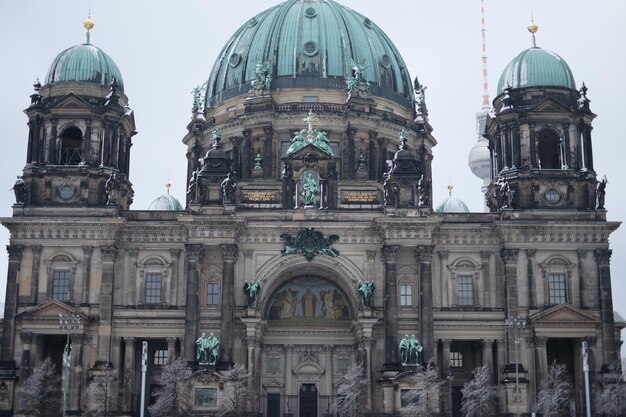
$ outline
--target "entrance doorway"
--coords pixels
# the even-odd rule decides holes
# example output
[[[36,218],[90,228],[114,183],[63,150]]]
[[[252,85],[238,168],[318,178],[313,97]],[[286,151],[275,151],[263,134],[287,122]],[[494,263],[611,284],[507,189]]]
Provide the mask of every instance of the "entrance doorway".
[[[555,363],[565,365],[569,381],[572,385],[574,394],[576,398],[572,397],[570,400],[570,411],[571,415],[578,415],[577,410],[583,410],[580,405],[583,404],[582,391],[580,376],[577,371],[576,351],[575,350],[575,339],[559,338],[549,338],[546,345],[547,360],[548,366],[553,366]]]
[[[317,407],[318,403],[318,392],[315,384],[303,384],[300,389],[299,396],[299,417],[317,417],[318,413]]]

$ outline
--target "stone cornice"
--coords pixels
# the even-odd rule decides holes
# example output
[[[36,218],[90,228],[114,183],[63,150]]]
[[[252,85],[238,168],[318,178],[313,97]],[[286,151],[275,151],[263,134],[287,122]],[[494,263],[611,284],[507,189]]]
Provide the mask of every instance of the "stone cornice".
[[[121,222],[107,224],[105,220],[98,222],[92,221],[88,222],[84,222],[65,220],[62,224],[57,220],[53,223],[37,221],[32,221],[33,219],[29,218],[30,222],[3,222],[10,232],[13,240],[39,242],[43,240],[53,240],[64,239],[62,240],[77,239],[115,241],[117,238],[122,226]]]

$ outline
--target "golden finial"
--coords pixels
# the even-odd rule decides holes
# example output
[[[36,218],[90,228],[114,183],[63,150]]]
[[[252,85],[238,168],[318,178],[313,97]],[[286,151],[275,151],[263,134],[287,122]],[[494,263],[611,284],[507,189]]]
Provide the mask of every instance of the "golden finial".
[[[169,180],[169,178],[165,185],[166,189],[167,189],[167,193],[169,194],[169,190],[172,186],[172,184]]]
[[[449,192],[449,196],[451,196],[452,191],[454,187],[452,184],[449,184],[447,187],[447,188]]]
[[[538,25],[534,23],[534,19],[531,11],[531,23],[527,28],[527,29],[532,35],[532,46],[536,48],[535,33],[538,31],[539,27]]]
[[[90,11],[89,10],[88,17],[83,23],[84,28],[88,31],[86,33],[87,43],[90,43],[90,30],[95,26],[95,22],[91,19],[90,15]]]

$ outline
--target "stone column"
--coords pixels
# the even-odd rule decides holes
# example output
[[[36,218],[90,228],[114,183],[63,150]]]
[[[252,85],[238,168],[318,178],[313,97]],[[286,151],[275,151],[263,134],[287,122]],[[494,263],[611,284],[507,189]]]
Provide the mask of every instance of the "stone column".
[[[346,174],[343,178],[350,179],[354,179],[356,171],[355,162],[355,136],[357,130],[349,126],[346,131],[347,139],[347,159],[346,157],[347,165],[347,170]]]
[[[49,139],[47,142],[47,157],[45,162],[48,164],[57,164],[56,157],[56,147],[57,133],[57,129],[58,119],[50,119],[51,127],[51,134]]]
[[[204,252],[204,248],[202,244],[185,244],[185,253],[187,261],[187,283],[186,298],[185,321],[185,336],[183,348],[183,357],[188,361],[196,361],[196,342],[198,335],[199,307],[199,288],[200,266]]]
[[[493,349],[493,341],[489,339],[482,339],[482,361],[483,365],[489,365],[489,383],[493,385],[495,381],[494,376]]]
[[[20,335],[20,340],[22,344],[22,351],[20,367],[20,380],[25,381],[31,373],[32,364],[31,361],[31,348],[34,337],[33,333],[27,332],[21,332]]]
[[[583,249],[578,249],[577,252],[578,265],[579,287],[580,294],[581,300],[581,307],[586,308],[592,308],[597,306],[592,302],[593,286],[590,284],[591,280],[589,274],[587,273],[586,266],[587,250]]]
[[[136,393],[134,392],[135,376],[135,351],[136,341],[135,337],[124,337],[125,347],[125,355],[123,381],[123,410],[129,412],[135,410],[135,403]]]
[[[452,301],[451,292],[452,294],[451,283],[451,279],[449,271],[447,264],[449,256],[449,251],[440,251],[438,253],[440,261],[441,281],[441,307],[450,307],[451,304],[456,304]]]
[[[91,262],[93,250],[93,246],[83,246],[83,258],[84,256],[83,270],[82,285],[80,301],[81,305],[89,305],[89,290],[91,271]]]
[[[178,263],[181,250],[179,249],[170,249],[171,261],[170,286],[170,291],[169,300],[168,304],[172,307],[176,307],[178,304],[178,296],[177,298],[178,290],[178,271]]]
[[[137,306],[137,288],[140,284],[137,278],[137,260],[139,249],[137,248],[131,248],[127,250],[129,266],[127,278],[128,278],[128,283],[127,292],[124,292],[127,298],[125,304],[128,306]]]
[[[363,345],[365,352],[366,381],[366,386],[367,400],[368,408],[371,409],[372,405],[373,390],[372,383],[372,348],[374,344],[374,340],[370,337],[363,337]]]
[[[2,339],[1,359],[4,361],[13,361],[15,330],[14,316],[16,312],[18,291],[18,281],[21,262],[24,247],[20,245],[8,245],[7,250],[9,257],[7,277],[6,295],[4,311]]]
[[[222,244],[221,247],[223,263],[222,296],[222,315],[220,337],[220,362],[224,365],[230,365],[233,363],[234,333],[234,311],[235,303],[234,280],[234,269],[238,256],[238,246],[235,244]]]
[[[98,331],[99,340],[98,341],[98,361],[106,363],[110,361],[110,350],[112,327],[113,299],[114,274],[115,268],[115,260],[117,253],[117,248],[113,246],[100,247],[101,254],[102,270],[100,301],[100,321]]]
[[[535,386],[536,388],[540,387],[543,380],[547,374],[548,363],[547,362],[547,337],[534,337],[535,353],[537,360],[534,375],[535,373]]]
[[[598,270],[598,274],[600,286],[600,302],[602,325],[602,334],[604,350],[604,364],[610,364],[618,361],[618,350],[615,337],[614,322],[612,300],[611,277],[610,268],[610,258],[612,254],[612,250],[608,249],[598,249],[594,251]]]
[[[536,279],[535,268],[535,263],[536,249],[526,249],[527,265],[528,296],[528,307],[532,309],[536,308],[537,304],[537,291],[535,279]]]
[[[398,330],[397,315],[398,311],[397,294],[397,290],[396,263],[399,249],[399,246],[382,246],[382,255],[384,263],[385,271],[384,304],[385,353],[385,363],[383,366],[383,371],[397,371],[401,370],[398,349]]]
[[[444,414],[450,414],[450,410],[452,409],[451,398],[451,379],[449,379],[451,376],[451,363],[450,356],[451,340],[442,340],[442,357],[441,368],[442,372],[441,374],[442,380],[446,381],[447,377],[447,383],[442,387],[441,394],[446,396],[443,402],[444,406]]]
[[[324,358],[325,367],[324,380],[324,387],[326,391],[325,394],[331,395],[333,392],[333,388],[332,384],[333,380],[333,345],[327,344],[322,346],[322,350]]]
[[[168,354],[168,363],[172,363],[176,358],[176,353],[175,349],[177,337],[169,337],[167,338],[166,338]]]
[[[241,155],[241,169],[239,175],[241,179],[249,179],[251,170],[250,168],[251,156],[251,132],[248,128],[242,131],[243,139],[243,143]]]
[[[244,342],[247,347],[247,370],[249,375],[248,380],[248,389],[251,394],[250,398],[248,411],[253,412],[259,410],[260,378],[261,371],[259,359],[261,342],[258,338],[253,336],[254,337],[246,337]]]
[[[382,138],[377,138],[378,143],[379,147],[380,163],[380,167],[382,167],[383,168],[378,171],[380,171],[378,180],[382,179],[383,173],[385,172],[382,172],[387,170],[383,167],[387,166],[386,162],[387,158],[387,148],[389,141],[388,139]]]
[[[263,130],[265,137],[263,155],[263,172],[264,178],[269,179],[273,178],[272,177],[274,163],[273,160],[273,130],[272,126],[265,126]]]
[[[426,363],[434,357],[433,324],[433,313],[432,309],[433,305],[432,280],[432,259],[434,246],[418,246],[416,252],[416,258],[419,264],[420,292],[420,340],[424,349],[421,356],[421,361]]]
[[[517,249],[503,249],[501,252],[501,256],[505,266],[505,318],[512,318],[517,317],[519,313],[518,302],[517,273],[517,265],[519,250]],[[507,332],[507,361],[509,364],[514,356],[514,350],[515,346],[514,339],[514,332]]]
[[[295,395],[294,391],[293,376],[293,361],[294,345],[287,345],[284,347],[285,357],[285,395],[290,396]]]
[[[111,342],[112,347],[111,350],[111,361],[113,369],[118,369],[122,366],[121,359],[121,343],[122,339],[118,336],[113,336]]]
[[[33,245],[31,248],[33,256],[33,260],[31,276],[31,289],[30,300],[32,304],[37,304],[38,300],[40,269],[42,246],[40,245]]]
[[[85,334],[75,334],[71,336],[71,342],[70,385],[69,408],[71,410],[78,411],[84,408],[81,399],[82,399],[84,372],[83,368],[84,346],[86,339]]]
[[[368,148],[368,174],[370,180],[379,180],[382,170],[380,167],[380,158],[378,158],[378,148],[376,143],[377,131],[369,131],[368,134],[369,139]]]

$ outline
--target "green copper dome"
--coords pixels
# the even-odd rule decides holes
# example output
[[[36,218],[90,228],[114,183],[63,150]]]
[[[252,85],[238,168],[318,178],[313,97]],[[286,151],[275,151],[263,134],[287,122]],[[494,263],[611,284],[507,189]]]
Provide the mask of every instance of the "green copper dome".
[[[86,43],[71,47],[59,53],[52,63],[48,71],[45,82],[47,84],[58,82],[63,82],[74,81],[94,83],[107,86],[115,78],[119,89],[123,91],[124,89],[122,77],[118,67],[110,57],[100,49],[90,43]]]
[[[251,88],[251,81],[256,80],[255,71],[258,64],[268,65],[268,74],[271,78],[270,89],[301,88],[305,87],[314,88],[346,89],[346,77],[351,76],[355,64],[362,63],[366,66],[361,74],[370,85],[370,93],[374,96],[385,97],[409,108],[413,106],[414,94],[409,74],[399,52],[382,30],[366,17],[331,0],[288,0],[261,13],[247,21],[227,42],[213,67],[207,86],[206,105],[211,106],[229,98],[248,93]]]
[[[523,51],[508,64],[499,79],[497,90],[498,95],[502,94],[506,86],[507,82],[513,88],[536,87],[560,87],[572,89],[576,89],[574,78],[568,64],[559,56],[553,52],[537,47],[533,47]]]
[[[167,194],[162,195],[153,200],[150,204],[148,210],[159,211],[180,211],[184,209],[180,202],[174,197],[170,195],[168,190]]]

